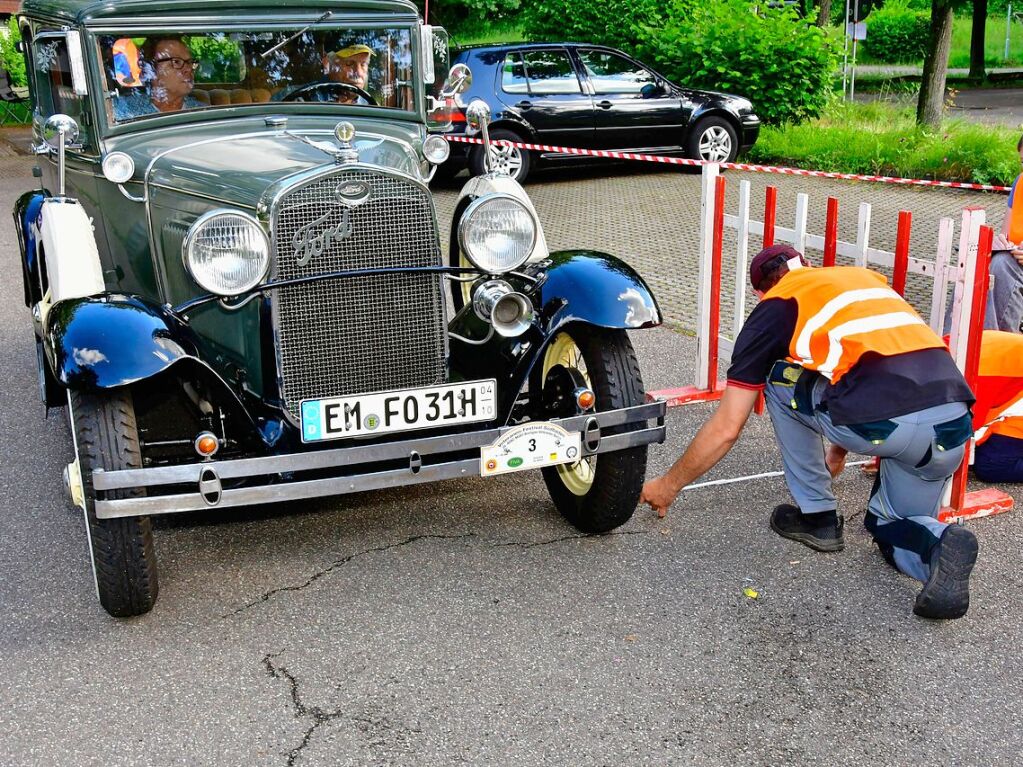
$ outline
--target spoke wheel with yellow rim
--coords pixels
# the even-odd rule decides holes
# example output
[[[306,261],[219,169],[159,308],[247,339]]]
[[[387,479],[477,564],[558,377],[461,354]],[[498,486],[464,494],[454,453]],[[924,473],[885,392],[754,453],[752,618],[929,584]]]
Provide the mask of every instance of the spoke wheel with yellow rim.
[[[573,526],[586,533],[607,532],[627,522],[635,511],[645,475],[647,447],[639,447],[584,457],[578,462],[543,469],[543,477],[556,507]],[[596,397],[595,411],[611,410],[644,403],[644,390],[638,364],[632,345],[625,331],[600,329],[583,325],[573,325],[558,332],[545,350],[540,371],[540,382],[546,381],[548,373],[558,365],[575,370],[593,391]],[[637,427],[624,426],[605,430],[605,435]]]

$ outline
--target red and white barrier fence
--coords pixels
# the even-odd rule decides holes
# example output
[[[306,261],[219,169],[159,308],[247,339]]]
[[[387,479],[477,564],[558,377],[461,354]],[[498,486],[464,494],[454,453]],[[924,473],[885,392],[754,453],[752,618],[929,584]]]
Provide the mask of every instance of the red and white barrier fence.
[[[786,175],[872,182],[911,186],[935,187],[1008,193],[1011,187],[995,185],[857,174],[842,173],[733,162],[716,164],[721,168]],[[502,140],[495,140],[491,143],[498,146],[509,146],[530,151],[577,156],[587,156],[605,159],[627,160],[686,166],[706,166],[713,163],[701,160],[609,150],[588,149]],[[465,136],[444,136],[449,142],[469,144],[482,144],[482,139]]]
[[[985,210],[970,207],[963,211],[958,258],[952,263],[954,222],[950,217],[940,220],[935,261],[929,261],[909,256],[912,216],[907,210],[899,213],[895,252],[883,251],[869,246],[871,207],[865,202],[859,205],[856,243],[838,240],[838,200],[829,197],[824,235],[807,232],[808,195],[798,194],[793,228],[785,228],[776,223],[777,189],[767,187],[763,222],[750,219],[750,183],[741,180],[737,214],[725,214],[726,182],[714,163],[703,168],[697,306],[698,361],[695,385],[647,393],[649,399],[665,399],[670,406],[720,399],[725,383],[719,379],[718,360],[723,348],[728,355],[745,319],[750,235],[762,237],[764,248],[778,241],[788,242],[812,262],[807,250],[821,251],[820,266],[834,266],[838,255],[852,259],[858,266],[883,266],[893,269],[893,288],[903,295],[909,272],[933,279],[930,325],[940,335],[943,330],[948,282],[955,283],[950,350],[970,386],[976,390],[982,329],[989,278],[988,271],[993,233],[984,223]],[[946,520],[984,516],[1012,509],[1013,497],[994,488],[967,494],[967,473],[972,454],[972,439],[963,462],[954,478],[940,518]],[[731,323],[732,339],[720,334],[720,303],[724,227],[736,230],[737,238],[733,315]]]

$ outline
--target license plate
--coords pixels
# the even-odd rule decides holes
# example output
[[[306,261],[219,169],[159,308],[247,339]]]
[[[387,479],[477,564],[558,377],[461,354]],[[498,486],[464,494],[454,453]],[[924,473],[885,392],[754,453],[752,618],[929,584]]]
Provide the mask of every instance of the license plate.
[[[496,379],[463,382],[419,389],[370,393],[353,396],[303,401],[301,405],[302,425],[302,440],[307,443],[349,437],[445,426],[491,420],[496,417]]]
[[[581,435],[577,432],[569,432],[555,424],[544,422],[522,424],[507,431],[494,444],[481,448],[481,476],[489,476],[579,461],[581,454]]]

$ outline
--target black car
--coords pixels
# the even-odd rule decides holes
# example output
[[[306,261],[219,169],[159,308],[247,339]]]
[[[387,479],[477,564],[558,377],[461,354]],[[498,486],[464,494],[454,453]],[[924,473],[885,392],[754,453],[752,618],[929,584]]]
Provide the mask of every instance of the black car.
[[[491,138],[578,148],[590,148],[677,155],[720,162],[731,161],[756,142],[761,124],[749,100],[736,96],[692,89],[677,85],[625,53],[603,46],[578,43],[518,43],[460,48],[453,53],[453,63],[465,63],[472,71],[472,84],[461,100],[464,105],[477,98],[485,100],[492,110]],[[523,181],[537,161],[569,159],[575,156],[562,153],[537,153],[506,147],[493,147],[494,166]],[[450,176],[467,166],[474,175],[484,172],[482,150],[477,145],[455,144],[440,174]],[[457,117],[449,135],[464,132],[464,118]]]

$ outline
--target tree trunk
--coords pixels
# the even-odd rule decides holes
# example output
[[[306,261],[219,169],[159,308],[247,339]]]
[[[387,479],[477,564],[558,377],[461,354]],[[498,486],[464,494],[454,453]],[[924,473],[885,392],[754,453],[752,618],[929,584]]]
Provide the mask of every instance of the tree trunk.
[[[948,67],[953,19],[953,0],[932,0],[930,36],[924,62],[922,80],[917,109],[917,123],[935,128],[940,128]]]
[[[822,27],[828,26],[830,22],[832,0],[819,0],[819,12],[817,20],[817,26]]]
[[[988,10],[988,0],[973,0],[973,12],[970,57],[970,65],[969,78],[974,79],[983,79],[985,75],[985,35]]]

